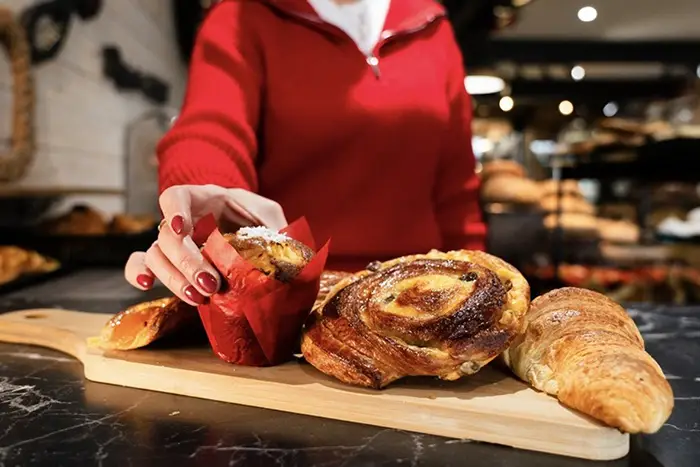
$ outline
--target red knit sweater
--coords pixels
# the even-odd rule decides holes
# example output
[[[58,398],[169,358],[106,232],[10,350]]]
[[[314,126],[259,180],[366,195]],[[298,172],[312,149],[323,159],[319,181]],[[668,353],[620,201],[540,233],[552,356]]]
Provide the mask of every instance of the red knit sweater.
[[[471,105],[463,84],[464,74],[462,57],[442,6],[431,0],[393,0],[382,37],[372,57],[365,57],[346,34],[321,20],[307,2],[299,0],[227,0],[214,7],[203,24],[193,54],[188,87],[181,115],[158,149],[161,190],[178,184],[212,184],[249,189],[280,203],[289,221],[305,215],[319,241],[332,236],[330,267],[354,270],[371,261],[433,249],[483,249],[485,233],[477,200],[478,184],[471,144]]]

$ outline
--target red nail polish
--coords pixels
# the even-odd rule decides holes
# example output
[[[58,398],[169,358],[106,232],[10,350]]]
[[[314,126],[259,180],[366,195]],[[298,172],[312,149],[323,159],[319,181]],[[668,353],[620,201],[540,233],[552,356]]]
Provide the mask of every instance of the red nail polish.
[[[218,288],[218,282],[214,276],[207,272],[200,272],[196,277],[196,281],[205,292],[212,294],[216,292]]]
[[[172,218],[171,223],[171,227],[174,233],[178,235],[182,233],[184,229],[184,219],[181,215],[177,215]]]
[[[136,277],[136,281],[139,285],[145,289],[149,289],[153,286],[154,280],[155,279],[151,276],[146,274],[141,274]]]
[[[185,296],[193,302],[197,304],[201,304],[205,303],[206,299],[203,295],[192,286],[187,286],[184,290]]]

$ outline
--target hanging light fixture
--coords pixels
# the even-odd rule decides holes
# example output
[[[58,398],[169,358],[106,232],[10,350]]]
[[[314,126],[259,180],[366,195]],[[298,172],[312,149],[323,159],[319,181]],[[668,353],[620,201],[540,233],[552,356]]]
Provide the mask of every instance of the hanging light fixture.
[[[505,81],[499,77],[486,75],[472,75],[466,77],[464,81],[467,92],[471,95],[479,95],[494,94],[502,92],[505,88]]]

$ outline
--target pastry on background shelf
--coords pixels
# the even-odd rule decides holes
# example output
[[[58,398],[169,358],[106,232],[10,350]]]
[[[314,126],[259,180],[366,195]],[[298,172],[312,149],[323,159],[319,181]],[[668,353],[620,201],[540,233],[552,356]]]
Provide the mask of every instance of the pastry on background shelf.
[[[302,340],[302,351],[306,360],[317,369],[348,384],[378,389],[406,376],[436,376],[445,380],[454,380],[477,372],[506,348],[521,330],[523,317],[529,306],[530,289],[527,281],[514,267],[491,255],[476,251],[458,251],[445,253],[434,251],[427,254],[404,257],[383,263],[372,264],[371,268],[340,281],[314,310],[305,327]]]
[[[625,220],[633,222],[637,219],[637,206],[631,203],[623,203],[618,202],[614,203],[604,203],[597,206],[598,215],[602,217],[616,219]]]
[[[634,244],[639,242],[640,236],[640,228],[635,224],[625,220],[616,220],[599,218],[597,221],[598,223],[598,233],[601,240],[613,243],[629,243]]]
[[[610,131],[627,135],[646,135],[647,133],[645,124],[642,122],[619,118],[607,118],[599,121],[597,125],[600,128]]]
[[[157,223],[156,219],[151,215],[147,214],[143,215],[118,214],[113,217],[109,227],[109,232],[116,234],[138,234],[155,228]]]
[[[484,161],[480,175],[483,182],[492,177],[501,176],[511,176],[521,178],[526,178],[526,173],[524,167],[515,161],[503,159],[499,159],[491,161],[485,162]]]
[[[548,195],[541,198],[540,203],[541,209],[547,212],[556,212],[560,206],[562,212],[571,213],[577,213],[590,215],[594,215],[596,210],[593,205],[583,198],[577,196],[565,195],[559,200],[557,195]]]
[[[526,316],[526,330],[503,355],[505,362],[517,376],[533,385],[537,389],[557,397],[562,404],[580,411],[624,432],[633,433],[653,433],[659,430],[670,416],[674,403],[672,390],[659,365],[644,349],[644,342],[634,322],[620,305],[601,294],[580,288],[563,288],[548,293],[534,300]]]
[[[568,213],[564,212],[557,216],[557,214],[551,214],[545,217],[544,221],[544,225],[548,230],[553,230],[560,226],[565,233],[575,235],[586,237],[598,237],[598,225],[597,218],[591,215],[579,213]]]
[[[5,284],[14,280],[25,274],[44,274],[55,271],[60,267],[60,263],[53,259],[44,256],[34,251],[28,250],[15,246],[0,246],[0,284]]]
[[[109,230],[109,225],[101,213],[94,209],[83,205],[76,205],[69,212],[44,223],[43,228],[47,233],[55,235],[82,235],[86,236],[103,235],[107,234]]]
[[[577,197],[583,197],[581,190],[577,181],[573,180],[562,180],[560,181],[552,179],[547,179],[539,182],[540,189],[542,193],[542,196],[556,196],[561,189],[562,195]]]
[[[538,184],[530,179],[522,178],[510,175],[500,175],[487,178],[483,183],[481,189],[481,197],[484,202],[493,203],[502,203],[528,205],[535,205],[539,202],[541,195],[541,191]]]

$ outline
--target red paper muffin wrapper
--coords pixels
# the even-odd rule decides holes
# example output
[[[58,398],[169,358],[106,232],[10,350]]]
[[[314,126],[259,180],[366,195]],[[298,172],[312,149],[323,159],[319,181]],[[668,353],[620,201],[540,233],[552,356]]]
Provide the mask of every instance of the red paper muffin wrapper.
[[[195,230],[200,238],[204,230],[213,228],[202,251],[204,256],[214,265],[221,274],[224,284],[222,291],[212,296],[209,302],[197,308],[214,352],[222,359],[231,363],[250,366],[269,366],[283,363],[291,359],[298,346],[302,327],[316,299],[319,289],[320,277],[327,259],[330,241],[326,243],[291,283],[283,283],[259,271],[250,263],[241,257],[215,226],[212,218],[204,218]],[[308,224],[304,218],[300,218],[281,231],[290,237],[303,243],[315,250],[315,242]]]

